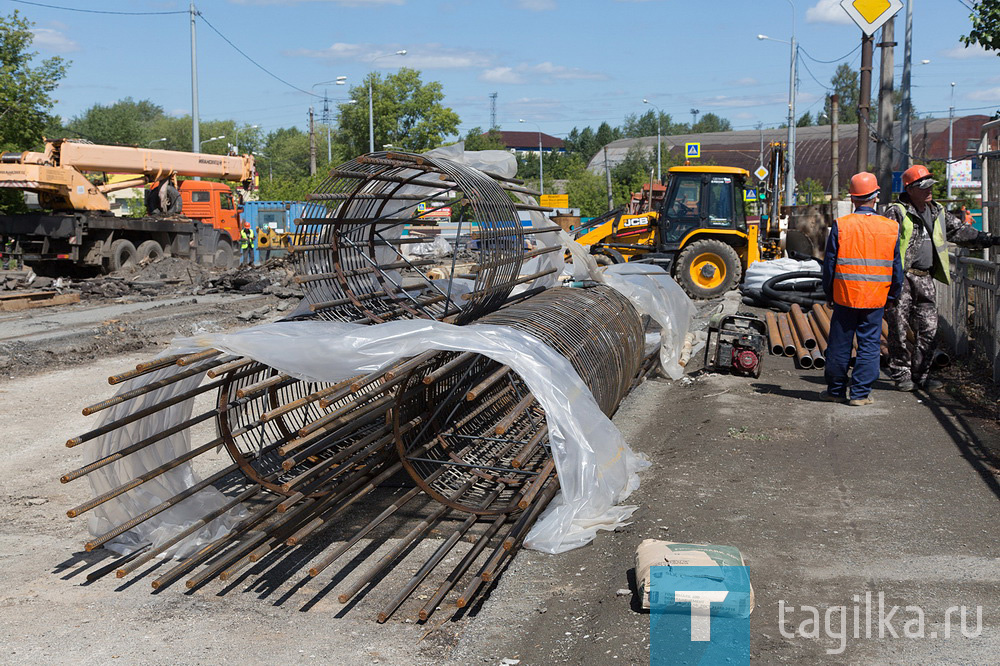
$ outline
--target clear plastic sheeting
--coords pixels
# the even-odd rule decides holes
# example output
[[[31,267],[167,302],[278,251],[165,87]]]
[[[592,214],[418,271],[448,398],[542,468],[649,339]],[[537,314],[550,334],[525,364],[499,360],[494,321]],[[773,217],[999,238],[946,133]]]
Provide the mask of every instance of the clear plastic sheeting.
[[[572,256],[571,276],[578,281],[590,280],[605,284],[625,295],[641,314],[649,315],[660,327],[660,364],[665,374],[676,381],[684,375],[684,369],[679,362],[686,336],[697,310],[689,297],[670,275],[661,267],[651,264],[626,263],[613,265],[601,270],[587,249],[564,232],[560,232],[560,240]]]
[[[190,463],[185,463],[93,509],[88,518],[88,529],[92,535],[99,536],[193,486],[199,481]],[[204,515],[219,508],[229,499],[213,487],[207,487],[111,541],[105,547],[125,554],[147,543],[157,547]],[[124,480],[130,480],[173,460],[191,450],[190,429],[185,429],[91,472],[88,477],[96,497],[121,486]],[[147,416],[83,444],[84,464],[90,464],[191,418],[194,402],[192,398]],[[99,427],[130,415],[196,388],[205,375],[199,374],[114,406],[104,411]],[[167,553],[182,556],[226,534],[245,514],[238,508],[227,512],[175,546]],[[169,366],[153,373],[122,383],[117,395],[166,378],[186,368]],[[171,349],[167,354],[193,350]]]
[[[481,354],[508,366],[523,379],[546,413],[551,448],[562,489],[527,536],[525,546],[550,553],[562,552],[588,543],[600,529],[612,530],[623,524],[637,507],[617,505],[639,486],[637,471],[649,464],[630,449],[618,430],[602,412],[569,361],[528,334],[507,327],[487,325],[461,327],[428,320],[404,320],[369,326],[320,321],[278,322],[230,334],[210,334],[179,342],[186,347],[209,347],[249,357],[299,379],[333,383],[358,374],[373,372],[396,360],[433,349],[445,351],[468,351]]]
[[[665,374],[676,381],[684,375],[684,369],[679,362],[686,336],[696,312],[694,304],[683,290],[664,269],[656,265],[624,263],[610,266],[599,274],[603,283],[615,289],[627,297],[640,313],[649,315],[661,327],[660,354],[660,364]]]

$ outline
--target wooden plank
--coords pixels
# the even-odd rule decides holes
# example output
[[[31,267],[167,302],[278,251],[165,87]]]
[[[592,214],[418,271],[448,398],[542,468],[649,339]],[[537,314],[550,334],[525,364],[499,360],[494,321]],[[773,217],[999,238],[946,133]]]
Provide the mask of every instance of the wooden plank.
[[[0,312],[12,312],[35,308],[76,303],[80,301],[80,293],[68,293],[62,294],[55,292],[31,292],[24,294],[0,295]]]

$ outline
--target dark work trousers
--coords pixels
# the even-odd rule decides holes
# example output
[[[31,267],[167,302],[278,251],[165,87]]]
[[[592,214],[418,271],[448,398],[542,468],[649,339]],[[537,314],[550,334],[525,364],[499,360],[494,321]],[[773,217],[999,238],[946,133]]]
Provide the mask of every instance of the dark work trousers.
[[[842,398],[847,397],[848,372],[855,333],[857,337],[857,351],[854,367],[850,379],[850,399],[862,399],[868,396],[874,383],[879,378],[880,344],[881,330],[884,308],[868,309],[852,308],[834,304],[831,320],[826,357],[825,377],[829,394]]]
[[[888,326],[887,341],[889,354],[888,374],[895,381],[911,380],[919,384],[927,379],[933,359],[932,347],[938,326],[938,314],[936,304],[936,290],[933,277],[906,273],[899,299],[891,306],[886,308],[886,321]],[[907,337],[907,329],[912,329],[914,341],[910,342]]]

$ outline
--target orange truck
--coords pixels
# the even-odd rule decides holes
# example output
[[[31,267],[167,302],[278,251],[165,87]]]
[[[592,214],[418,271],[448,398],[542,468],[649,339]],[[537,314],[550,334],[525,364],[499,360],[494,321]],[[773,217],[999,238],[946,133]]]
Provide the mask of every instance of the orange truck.
[[[101,145],[66,139],[47,141],[44,152],[0,153],[0,187],[37,193],[41,211],[12,215],[0,215],[0,236],[13,243],[13,257],[37,269],[45,266],[70,264],[113,271],[144,259],[165,255],[184,257],[201,263],[228,267],[238,259],[240,208],[231,187],[219,182],[189,179],[176,184],[179,176],[216,179],[239,183],[244,189],[251,190],[256,176],[253,156],[229,156]],[[138,218],[114,217],[107,194],[113,191],[150,185],[180,194],[180,212],[147,215]],[[132,178],[107,183],[107,174],[133,174]]]

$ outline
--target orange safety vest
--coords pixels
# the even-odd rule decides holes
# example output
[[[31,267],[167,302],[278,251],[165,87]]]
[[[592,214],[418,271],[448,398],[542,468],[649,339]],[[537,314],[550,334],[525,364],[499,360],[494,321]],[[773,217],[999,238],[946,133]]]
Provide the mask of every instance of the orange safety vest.
[[[885,306],[892,279],[893,264],[899,231],[897,222],[878,215],[852,213],[837,220],[839,245],[833,284],[834,302],[843,306],[862,309],[880,308]]]

